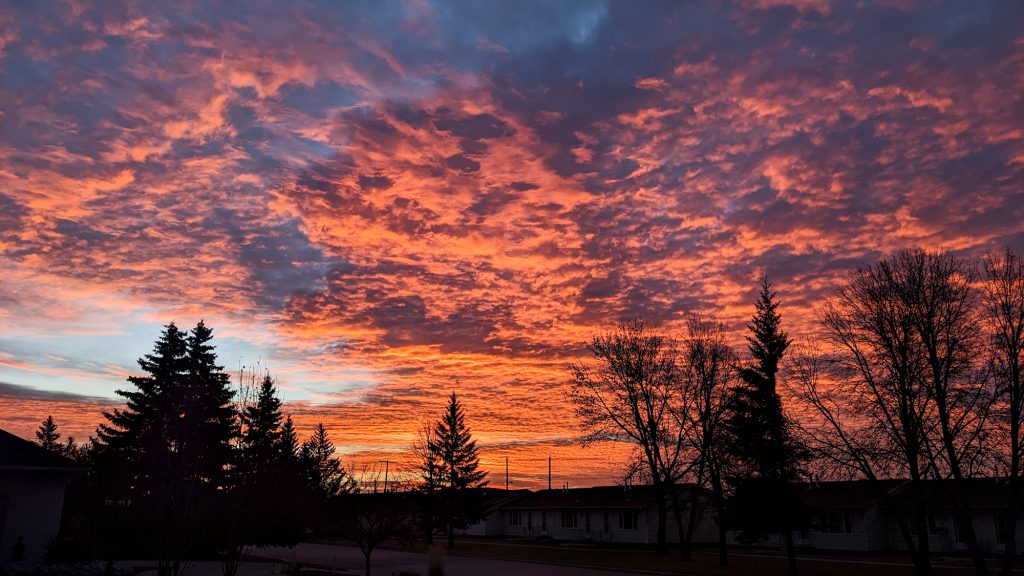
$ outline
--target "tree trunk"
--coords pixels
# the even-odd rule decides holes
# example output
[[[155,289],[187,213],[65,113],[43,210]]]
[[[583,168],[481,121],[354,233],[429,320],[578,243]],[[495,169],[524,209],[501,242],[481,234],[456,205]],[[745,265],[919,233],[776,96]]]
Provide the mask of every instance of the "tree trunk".
[[[240,544],[232,544],[227,548],[222,565],[223,576],[236,576],[237,574],[244,546]]]
[[[720,567],[725,567],[729,564],[728,559],[727,532],[725,526],[725,509],[724,492],[717,467],[717,464],[713,463],[710,477],[712,485],[712,495],[717,516],[716,523],[718,528],[719,542],[719,563]]]
[[[658,524],[657,533],[656,554],[667,554],[667,507],[663,494],[658,500],[657,509],[658,507]]]
[[[455,544],[454,533],[454,526],[451,522],[448,525],[448,548],[450,549],[454,548]]]
[[[364,576],[371,576],[371,558],[372,552],[368,550],[364,555],[364,560],[365,572]]]
[[[930,548],[926,508],[920,500],[920,495],[914,495],[915,500],[913,510],[914,517],[912,521],[916,529],[918,537],[917,546],[917,553],[914,557],[915,573],[918,576],[931,576],[933,573],[930,561]]]
[[[1018,506],[1018,500],[1020,497],[1020,479],[1018,471],[1011,471],[1010,484],[1010,501],[1007,506],[1005,523],[1006,527],[1004,538],[1005,551],[1000,574],[1003,576],[1011,576],[1014,566],[1017,549],[1016,545]]]
[[[690,536],[692,535],[692,527],[694,520],[693,507],[691,506],[689,512],[689,519],[687,524],[691,527],[690,531],[684,531],[683,513],[678,492],[678,487],[671,483],[668,487],[672,500],[674,516],[679,536],[679,543],[680,547],[679,551],[681,560],[691,560],[692,557]]]
[[[795,545],[793,535],[793,531],[787,528],[785,536],[785,540],[787,556],[788,572],[789,576],[797,576],[797,567],[795,549]]]

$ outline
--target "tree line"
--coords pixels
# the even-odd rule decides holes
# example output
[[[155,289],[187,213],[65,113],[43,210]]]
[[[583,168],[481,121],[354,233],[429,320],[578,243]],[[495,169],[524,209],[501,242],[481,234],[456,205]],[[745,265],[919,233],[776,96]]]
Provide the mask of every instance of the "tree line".
[[[720,565],[727,566],[726,530],[735,531],[741,541],[758,542],[775,533],[784,537],[790,574],[796,574],[794,535],[812,522],[798,497],[801,486],[814,478],[866,479],[880,501],[897,511],[882,481],[905,478],[909,485],[909,513],[893,515],[918,575],[933,574],[928,518],[932,505],[928,482],[941,481],[951,489],[954,517],[977,574],[989,573],[971,516],[973,478],[1000,477],[1008,487],[1001,575],[1011,574],[1016,556],[1016,528],[1024,482],[1021,459],[1024,454],[1024,383],[1024,262],[1011,250],[975,261],[944,252],[909,250],[853,270],[816,311],[817,326],[795,344],[783,327],[777,296],[768,280],[762,280],[755,313],[747,326],[746,355],[737,354],[725,324],[708,316],[690,315],[679,336],[637,318],[589,340],[592,360],[570,364],[570,394],[587,441],[612,439],[631,442],[637,448],[629,474],[638,474],[653,486],[657,508],[657,549],[664,554],[670,509],[680,536],[680,557],[689,559],[698,506],[697,491],[690,491],[690,502],[681,502],[683,482],[709,492],[719,528]]]
[[[1016,527],[1024,481],[1024,383],[1024,263],[1012,250],[973,261],[949,254],[912,249],[853,270],[816,311],[818,325],[795,341],[783,327],[779,300],[767,278],[761,284],[742,355],[733,348],[734,337],[720,320],[691,314],[679,335],[636,318],[588,341],[592,359],[569,364],[569,394],[587,441],[627,441],[637,447],[629,473],[651,484],[656,497],[658,552],[666,552],[669,521],[680,534],[680,558],[690,558],[700,499],[698,491],[682,489],[687,482],[708,493],[718,526],[720,564],[728,564],[727,530],[745,542],[758,542],[775,533],[784,537],[791,574],[796,572],[794,535],[812,522],[799,499],[800,486],[816,477],[867,479],[883,503],[894,504],[882,485],[885,479],[907,479],[911,501],[908,513],[894,515],[918,575],[932,574],[932,549],[928,535],[929,482],[941,480],[952,486],[956,520],[978,574],[988,573],[971,518],[971,479],[993,476],[1006,480],[1011,496],[1006,506],[1006,553],[999,571],[1008,575],[1014,567]],[[226,576],[234,575],[244,545],[291,544],[312,531],[352,539],[369,558],[383,539],[400,538],[430,544],[439,532],[454,546],[454,531],[484,517],[481,489],[487,485],[461,402],[453,392],[440,419],[424,427],[413,449],[418,463],[416,481],[359,487],[341,463],[322,423],[307,441],[299,443],[291,418],[283,416],[273,377],[256,373],[236,391],[216,358],[211,331],[202,321],[187,333],[169,323],[121,395],[126,405],[109,413],[87,446],[62,441],[52,417],[42,423],[36,437],[47,448],[90,464],[92,472],[69,489],[70,515],[55,550],[110,558],[142,551],[159,559],[159,576],[180,576],[186,558],[221,557]]]
[[[445,412],[426,432],[420,481],[405,485],[370,486],[369,494],[343,465],[323,423],[318,424],[309,438],[300,443],[291,415],[285,416],[274,378],[267,371],[241,371],[237,390],[216,358],[212,330],[201,321],[188,332],[168,323],[150,352],[138,360],[142,375],[128,378],[129,387],[117,391],[125,405],[106,413],[94,436],[84,446],[69,438],[63,442],[56,421],[47,416],[35,434],[40,446],[87,465],[89,472],[75,479],[68,488],[60,536],[48,545],[48,558],[65,562],[142,556],[156,559],[158,576],[181,576],[190,560],[220,558],[225,576],[235,576],[246,546],[292,545],[309,536],[345,538],[358,544],[365,554],[367,575],[373,550],[385,539],[431,540],[436,529],[445,529],[451,546],[455,530],[479,519],[483,515],[481,490],[486,484],[460,399],[452,392]]]

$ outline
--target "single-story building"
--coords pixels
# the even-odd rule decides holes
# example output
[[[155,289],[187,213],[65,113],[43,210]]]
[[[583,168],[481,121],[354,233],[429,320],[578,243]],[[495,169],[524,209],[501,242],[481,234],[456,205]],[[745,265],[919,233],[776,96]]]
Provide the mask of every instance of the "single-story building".
[[[647,485],[632,486],[628,485],[584,488],[541,490],[517,498],[500,508],[504,536],[530,537],[545,536],[560,540],[574,540],[642,544],[654,543],[657,539],[657,508],[652,487]],[[697,510],[698,518],[693,538],[695,542],[712,542],[717,540],[717,528],[710,510],[708,494],[700,491]],[[680,502],[688,509],[695,486],[691,485],[680,486]],[[679,541],[673,513],[670,507],[667,536],[669,541]]]
[[[472,536],[499,536],[506,535],[503,510],[517,500],[532,493],[527,489],[508,490],[488,487],[484,489],[484,502],[485,518],[459,531],[460,534]]]
[[[909,480],[892,479],[873,482],[865,480],[809,483],[802,488],[801,499],[811,513],[811,526],[798,541],[802,545],[829,550],[881,551],[907,549],[898,520],[910,516],[911,488]],[[1010,498],[1008,481],[997,478],[969,479],[971,519],[980,548],[987,553],[1000,553],[1004,551],[1008,520],[1005,508]],[[927,518],[930,549],[942,553],[966,552],[966,543],[963,532],[954,513],[955,485],[949,480],[931,480],[923,482],[925,503],[929,510]],[[1017,518],[1017,549],[1024,547],[1024,527]]]
[[[0,561],[10,561],[15,545],[20,539],[23,546],[24,560],[38,560],[43,556],[47,543],[57,536],[60,526],[65,487],[73,475],[84,469],[73,461],[0,429]]]

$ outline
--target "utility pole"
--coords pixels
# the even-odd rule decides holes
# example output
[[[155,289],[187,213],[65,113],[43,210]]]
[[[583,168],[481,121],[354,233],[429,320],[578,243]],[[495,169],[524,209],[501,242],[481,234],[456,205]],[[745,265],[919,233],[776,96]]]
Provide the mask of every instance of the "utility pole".
[[[387,492],[389,465],[391,463],[388,459],[383,461],[377,461],[385,464],[385,475],[383,492],[385,493]]]
[[[548,488],[549,492],[551,490],[552,482],[552,458],[553,457],[549,456],[548,467]]]
[[[505,458],[505,479],[506,491],[510,490],[509,489],[509,460],[507,456]]]

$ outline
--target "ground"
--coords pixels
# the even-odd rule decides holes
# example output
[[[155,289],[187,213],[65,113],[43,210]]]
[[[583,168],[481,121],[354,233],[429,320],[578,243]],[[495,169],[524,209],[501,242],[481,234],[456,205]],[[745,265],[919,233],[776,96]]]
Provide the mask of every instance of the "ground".
[[[546,545],[532,543],[484,539],[459,540],[455,549],[444,560],[445,576],[608,576],[643,573],[651,574],[707,576],[729,576],[736,575],[773,576],[786,574],[785,556],[773,551],[732,551],[729,568],[724,569],[717,567],[717,553],[712,550],[698,550],[693,561],[683,562],[672,556],[659,556],[648,550]],[[899,556],[869,556],[803,555],[799,561],[800,573],[804,575],[825,574],[832,576],[871,574],[875,576],[901,576],[913,574],[908,558]],[[331,544],[301,544],[294,548],[273,548],[254,551],[257,555],[283,562],[316,564],[337,573],[362,574],[363,558],[357,547]],[[405,573],[427,575],[427,554],[400,550],[382,549],[373,554],[373,574],[384,576]],[[942,558],[936,560],[936,576],[958,576],[974,573],[964,558]],[[1016,572],[1024,574],[1024,567]]]

